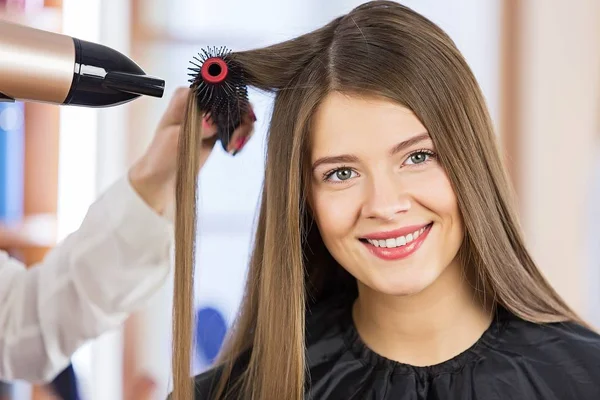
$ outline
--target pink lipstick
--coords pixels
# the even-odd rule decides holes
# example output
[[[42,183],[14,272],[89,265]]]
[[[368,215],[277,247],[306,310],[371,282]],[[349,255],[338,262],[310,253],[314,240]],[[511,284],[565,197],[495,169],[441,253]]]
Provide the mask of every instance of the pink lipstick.
[[[430,232],[433,222],[425,225],[414,225],[391,231],[374,233],[365,236],[360,240],[372,254],[384,260],[389,261],[404,259],[416,252],[424,242]]]

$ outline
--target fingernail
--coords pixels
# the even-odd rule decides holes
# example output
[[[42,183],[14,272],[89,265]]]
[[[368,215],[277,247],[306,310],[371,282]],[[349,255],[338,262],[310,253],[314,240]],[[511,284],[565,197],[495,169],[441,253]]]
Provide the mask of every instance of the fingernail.
[[[245,144],[247,140],[247,136],[242,137],[238,138],[236,142],[235,147],[238,151],[242,149],[242,148]]]
[[[211,115],[206,115],[203,117],[203,121],[202,123],[204,128],[209,128],[213,126],[214,124],[214,122],[210,116]]]
[[[246,136],[238,138],[235,143],[234,147],[228,153],[234,156],[240,152],[246,143],[248,141],[249,137],[247,134]]]

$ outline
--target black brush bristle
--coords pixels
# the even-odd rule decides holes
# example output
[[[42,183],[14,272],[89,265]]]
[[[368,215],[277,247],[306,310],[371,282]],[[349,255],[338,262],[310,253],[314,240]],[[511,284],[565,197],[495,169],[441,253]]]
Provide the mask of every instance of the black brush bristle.
[[[234,130],[241,124],[242,116],[249,111],[248,94],[247,87],[245,82],[243,68],[232,59],[230,51],[224,47],[210,47],[202,50],[191,62],[193,67],[188,68],[190,88],[194,91],[200,111],[207,114],[217,126],[217,136],[226,152]]]

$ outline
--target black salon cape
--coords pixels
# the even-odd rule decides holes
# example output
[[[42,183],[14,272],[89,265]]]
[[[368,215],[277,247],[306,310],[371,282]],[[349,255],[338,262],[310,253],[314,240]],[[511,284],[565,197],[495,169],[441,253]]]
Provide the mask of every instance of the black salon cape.
[[[510,400],[600,400],[600,336],[574,323],[560,323],[539,325],[523,321],[502,308],[497,309],[496,317],[477,343],[451,360],[430,367],[415,367],[388,360],[367,348],[358,335],[352,322],[349,306],[327,302],[307,314],[307,358],[310,374],[305,398],[319,400]],[[211,392],[218,383],[219,369],[213,369],[196,377],[196,400],[212,400]],[[234,370],[240,372],[247,357],[246,353]]]

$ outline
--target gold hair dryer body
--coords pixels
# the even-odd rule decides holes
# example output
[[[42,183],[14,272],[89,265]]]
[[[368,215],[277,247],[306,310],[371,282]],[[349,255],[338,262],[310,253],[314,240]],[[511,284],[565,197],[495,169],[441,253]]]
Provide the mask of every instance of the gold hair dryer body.
[[[89,107],[107,107],[126,103],[142,95],[162,97],[164,90],[164,80],[149,76],[131,59],[119,52],[106,46],[77,39],[69,36],[11,23],[0,21],[0,101],[29,101]]]

